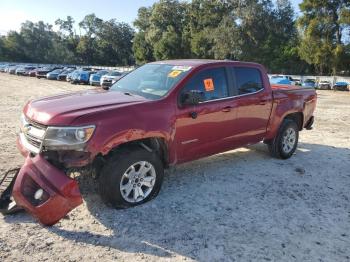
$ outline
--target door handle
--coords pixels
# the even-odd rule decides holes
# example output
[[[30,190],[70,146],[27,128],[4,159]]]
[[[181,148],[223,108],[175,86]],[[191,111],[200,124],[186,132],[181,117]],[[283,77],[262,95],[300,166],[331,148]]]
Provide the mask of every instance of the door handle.
[[[198,113],[193,111],[189,113],[189,114],[192,119],[196,119],[198,115]]]
[[[259,105],[265,105],[266,104],[268,100],[264,99],[262,100],[260,100]]]
[[[231,106],[227,106],[223,108],[222,111],[223,112],[230,112],[232,108]]]

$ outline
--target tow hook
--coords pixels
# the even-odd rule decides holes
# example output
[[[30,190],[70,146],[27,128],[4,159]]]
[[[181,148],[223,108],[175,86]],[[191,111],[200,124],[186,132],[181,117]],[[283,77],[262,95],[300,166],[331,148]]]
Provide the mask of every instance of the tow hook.
[[[4,215],[8,215],[23,211],[23,208],[19,207],[14,200],[12,196],[13,187],[16,179],[19,172],[20,168],[15,168],[7,171],[3,174],[0,175],[0,212]]]

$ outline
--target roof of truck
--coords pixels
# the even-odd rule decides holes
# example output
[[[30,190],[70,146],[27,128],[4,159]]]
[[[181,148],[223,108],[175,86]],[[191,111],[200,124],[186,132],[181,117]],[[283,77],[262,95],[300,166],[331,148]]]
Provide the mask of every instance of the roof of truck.
[[[157,61],[150,63],[153,64],[166,64],[182,66],[190,66],[195,67],[207,64],[227,63],[228,64],[243,64],[260,65],[256,63],[238,61],[228,60],[224,60],[204,59],[179,59],[177,60],[169,60]]]

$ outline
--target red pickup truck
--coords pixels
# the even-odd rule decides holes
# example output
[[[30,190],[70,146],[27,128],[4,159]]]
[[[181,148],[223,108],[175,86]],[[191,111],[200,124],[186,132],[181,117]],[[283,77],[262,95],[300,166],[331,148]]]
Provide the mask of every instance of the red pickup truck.
[[[162,184],[164,168],[229,150],[263,141],[268,147],[274,157],[285,159],[290,158],[297,148],[299,131],[312,128],[317,97],[314,89],[306,89],[294,86],[270,85],[268,76],[263,66],[253,63],[210,60],[173,60],[150,63],[142,66],[121,78],[108,90],[98,89],[54,96],[31,101],[23,108],[22,125],[18,140],[18,148],[27,158],[15,181],[12,194],[17,204],[39,219],[44,224],[53,224],[82,202],[77,183],[68,176],[70,170],[78,168],[90,168],[96,172],[102,198],[106,203],[116,208],[124,208],[141,204],[155,197],[158,193]]]

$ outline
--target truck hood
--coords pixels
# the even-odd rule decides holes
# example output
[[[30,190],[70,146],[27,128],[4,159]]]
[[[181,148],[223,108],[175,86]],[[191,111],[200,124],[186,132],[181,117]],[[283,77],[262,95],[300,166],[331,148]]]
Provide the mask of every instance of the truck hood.
[[[83,115],[100,111],[116,108],[127,105],[145,102],[147,99],[143,97],[135,95],[128,95],[120,92],[100,89],[92,89],[94,90],[89,90],[72,93],[58,95],[39,99],[28,102],[23,111],[23,112],[27,118],[35,122],[45,125],[54,125],[58,126],[67,125],[71,123],[77,118]]]

